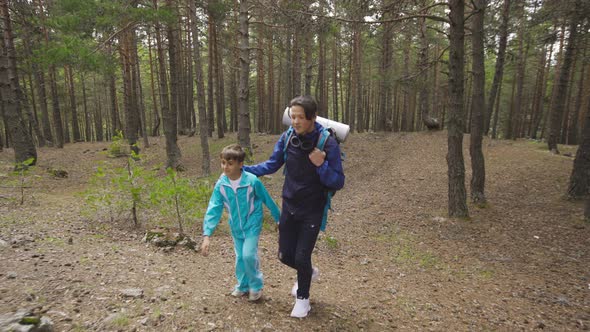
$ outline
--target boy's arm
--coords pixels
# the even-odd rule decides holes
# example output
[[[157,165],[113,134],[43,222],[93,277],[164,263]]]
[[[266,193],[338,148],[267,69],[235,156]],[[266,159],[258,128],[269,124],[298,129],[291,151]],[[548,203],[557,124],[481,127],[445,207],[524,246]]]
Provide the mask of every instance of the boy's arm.
[[[214,189],[208,205],[207,211],[204,218],[203,225],[203,235],[208,237],[212,235],[212,234],[219,222],[222,215],[224,205],[223,204],[223,199],[220,193],[219,188],[219,183],[217,183]]]
[[[279,139],[275,145],[272,153],[268,160],[255,165],[248,166],[244,165],[242,169],[257,176],[272,174],[279,170],[284,163],[284,155],[283,151],[284,147],[284,139],[285,133]]]
[[[327,140],[325,148],[326,156],[324,161],[321,165],[317,167],[317,171],[320,177],[320,182],[327,187],[334,190],[339,190],[344,186],[345,178],[342,166],[340,147],[333,137],[331,137]]]
[[[260,180],[256,179],[255,186],[256,194],[260,197],[271,213],[274,220],[278,223],[280,219],[280,210],[277,204],[272,198],[266,189],[264,185]]]

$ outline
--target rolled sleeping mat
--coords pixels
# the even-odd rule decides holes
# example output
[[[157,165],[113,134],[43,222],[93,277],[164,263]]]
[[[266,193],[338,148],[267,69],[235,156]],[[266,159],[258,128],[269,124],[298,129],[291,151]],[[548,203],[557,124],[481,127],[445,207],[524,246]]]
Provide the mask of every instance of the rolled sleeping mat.
[[[350,126],[339,122],[318,116],[316,116],[316,122],[320,123],[323,127],[328,128],[332,128],[339,142],[344,142],[346,139],[350,131]],[[282,121],[284,125],[289,126],[291,125],[290,111],[290,107],[286,107],[284,112]]]

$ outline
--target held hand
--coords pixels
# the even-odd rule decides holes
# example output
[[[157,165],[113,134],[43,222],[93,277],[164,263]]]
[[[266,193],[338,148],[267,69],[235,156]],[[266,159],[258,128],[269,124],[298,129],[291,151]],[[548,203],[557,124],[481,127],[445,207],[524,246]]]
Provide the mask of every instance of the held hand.
[[[326,154],[325,152],[320,150],[316,148],[314,148],[314,150],[309,154],[309,158],[312,163],[317,167],[321,166],[325,160]]]
[[[205,236],[203,239],[203,241],[201,247],[201,254],[206,257],[207,255],[208,257],[208,252],[210,241],[208,236]]]

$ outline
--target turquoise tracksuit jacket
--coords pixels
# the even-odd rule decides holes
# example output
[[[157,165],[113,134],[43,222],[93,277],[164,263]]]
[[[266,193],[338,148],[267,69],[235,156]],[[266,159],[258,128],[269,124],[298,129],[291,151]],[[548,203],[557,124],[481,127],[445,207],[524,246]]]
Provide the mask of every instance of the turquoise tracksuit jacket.
[[[203,235],[208,236],[212,234],[219,222],[222,215],[223,208],[225,207],[229,215],[229,224],[233,238],[244,239],[253,236],[259,236],[262,228],[263,214],[262,203],[266,205],[275,221],[278,222],[280,217],[280,209],[271,197],[261,181],[254,175],[246,171],[242,171],[242,177],[236,193],[231,186],[229,179],[225,174],[222,174],[216,183],[208,205],[208,209],[204,218],[203,231]]]

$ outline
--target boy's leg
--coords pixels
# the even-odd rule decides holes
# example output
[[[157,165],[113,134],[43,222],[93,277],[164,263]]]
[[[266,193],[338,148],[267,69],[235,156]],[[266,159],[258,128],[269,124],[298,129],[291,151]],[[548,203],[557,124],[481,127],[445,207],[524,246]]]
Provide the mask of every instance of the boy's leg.
[[[299,229],[297,221],[294,214],[292,214],[286,209],[284,203],[280,219],[279,228],[279,246],[278,259],[284,264],[295,269],[296,269],[295,262],[295,250],[297,246],[297,240]]]
[[[243,266],[246,277],[248,281],[248,285],[250,290],[256,292],[263,288],[263,275],[260,269],[260,262],[258,254],[258,248],[259,236],[252,236],[245,239],[244,240],[243,248],[242,252],[243,254],[242,258]]]
[[[294,263],[297,270],[298,285],[297,294],[297,298],[301,299],[305,299],[309,298],[309,292],[313,270],[312,267],[311,256],[317,240],[322,219],[322,214],[313,215],[306,216],[300,220],[300,231],[297,240]]]
[[[234,247],[234,251],[236,256],[235,265],[235,273],[237,281],[235,288],[236,289],[242,292],[248,292],[249,288],[248,279],[246,275],[243,259],[244,239],[240,239],[233,237]]]

